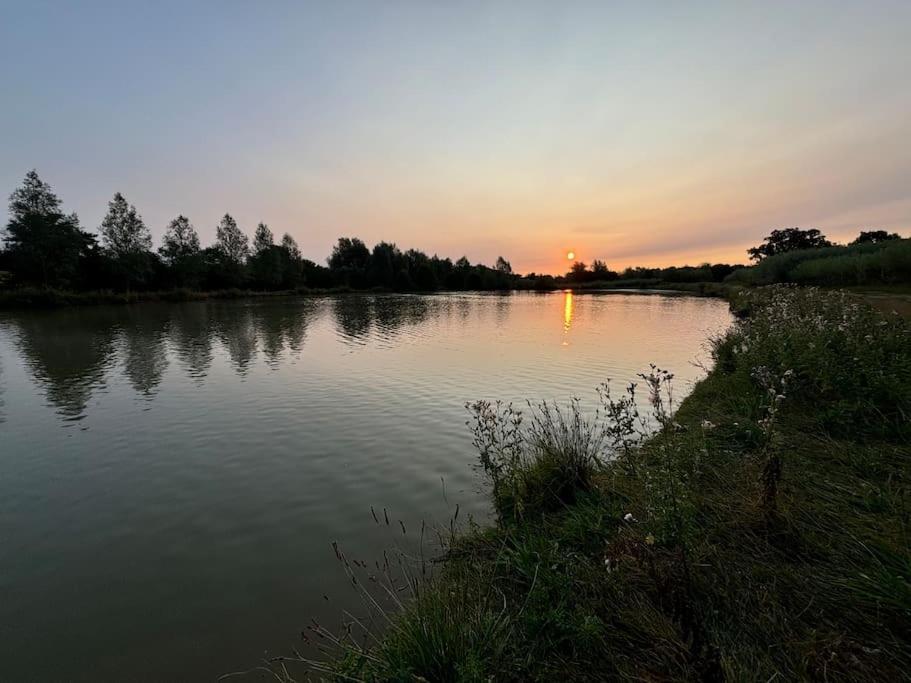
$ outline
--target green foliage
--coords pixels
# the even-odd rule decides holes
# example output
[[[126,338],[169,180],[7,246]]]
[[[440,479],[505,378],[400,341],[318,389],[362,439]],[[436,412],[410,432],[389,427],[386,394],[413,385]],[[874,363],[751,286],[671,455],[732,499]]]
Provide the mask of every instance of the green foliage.
[[[761,367],[779,377],[788,372],[794,373],[793,398],[815,409],[827,429],[837,432],[858,431],[910,435],[911,399],[908,389],[911,384],[911,333],[906,322],[897,315],[884,317],[846,293],[784,286],[775,286],[743,293],[752,314],[717,346],[716,357],[721,368],[744,371]]]
[[[13,275],[10,281],[30,285],[65,287],[77,284],[80,278],[80,264],[95,247],[95,238],[80,229],[76,214],[64,215],[61,210],[61,203],[48,184],[44,183],[33,169],[27,174],[21,187],[14,191],[10,197],[10,220],[7,225],[4,240],[6,260]]]
[[[802,229],[794,227],[790,228],[773,230],[760,246],[748,249],[750,260],[759,261],[769,257],[793,251],[833,246],[818,229]]]
[[[791,283],[845,286],[907,282],[911,277],[911,240],[903,239],[881,241],[869,241],[848,246],[833,246],[825,248],[793,251],[765,258],[755,266],[735,271],[727,278],[727,282],[756,286],[778,283]]]
[[[109,204],[107,213],[101,224],[100,231],[103,246],[116,258],[133,256],[137,254],[149,252],[152,247],[152,239],[149,230],[133,205],[129,205],[121,193],[117,192]]]
[[[247,237],[239,228],[236,221],[229,214],[225,214],[216,229],[216,242],[215,247],[225,262],[232,264],[238,268],[244,265],[249,254],[249,242]]]
[[[566,411],[553,403],[528,404],[530,420],[510,405],[480,401],[467,405],[474,444],[479,453],[481,466],[491,482],[495,507],[503,521],[528,519],[572,503],[578,492],[588,490],[605,454],[606,433],[584,416],[578,401],[574,400]]]

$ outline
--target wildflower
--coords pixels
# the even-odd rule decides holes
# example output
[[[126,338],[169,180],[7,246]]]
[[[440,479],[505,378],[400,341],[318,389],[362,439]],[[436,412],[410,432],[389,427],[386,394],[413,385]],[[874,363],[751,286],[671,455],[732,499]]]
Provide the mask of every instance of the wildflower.
[[[629,523],[635,523],[636,521],[635,517],[630,513],[626,513],[623,518],[623,520]]]
[[[715,428],[716,426],[714,423],[706,419],[701,422],[701,425],[704,430],[711,430]]]
[[[604,561],[604,565],[607,572],[607,573],[611,573],[614,568],[614,564],[612,560],[609,558],[605,558]]]
[[[652,534],[648,534],[645,538],[645,543],[650,546],[655,544],[655,539],[653,535]]]

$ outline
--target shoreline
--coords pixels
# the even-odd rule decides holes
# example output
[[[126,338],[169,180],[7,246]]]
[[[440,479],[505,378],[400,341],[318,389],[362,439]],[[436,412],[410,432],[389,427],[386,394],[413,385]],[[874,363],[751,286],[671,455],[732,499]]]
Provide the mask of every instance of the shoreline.
[[[181,289],[164,291],[136,292],[93,291],[82,292],[36,289],[25,289],[0,291],[0,310],[43,310],[85,306],[110,305],[129,305],[145,303],[179,303],[203,301],[298,297],[305,296],[327,296],[349,294],[404,294],[427,295],[463,293],[505,293],[520,292],[543,293],[569,291],[576,293],[613,293],[672,294],[726,298],[740,288],[716,283],[682,283],[650,284],[639,286],[623,283],[613,287],[611,283],[592,283],[591,286],[571,286],[542,289],[521,287],[507,289],[473,290],[400,291],[389,289],[352,289],[347,287],[327,288],[300,288],[295,290],[263,291],[232,289],[228,290],[202,291]]]
[[[273,662],[289,681],[313,670],[358,680],[597,680],[627,678],[646,680],[898,679],[911,665],[911,560],[905,500],[911,491],[909,415],[911,411],[911,327],[898,315],[883,316],[847,293],[805,288],[774,288],[747,293],[749,315],[714,345],[715,366],[675,411],[661,405],[665,379],[653,367],[650,383],[657,390],[660,430],[585,476],[562,482],[560,464],[531,455],[491,469],[497,523],[453,533],[432,579],[409,581],[410,597],[387,614],[391,625],[368,648],[315,627],[317,635],[334,643],[335,656],[320,663],[289,656]],[[887,362],[893,378],[878,373]],[[353,577],[358,572],[342,558]]]

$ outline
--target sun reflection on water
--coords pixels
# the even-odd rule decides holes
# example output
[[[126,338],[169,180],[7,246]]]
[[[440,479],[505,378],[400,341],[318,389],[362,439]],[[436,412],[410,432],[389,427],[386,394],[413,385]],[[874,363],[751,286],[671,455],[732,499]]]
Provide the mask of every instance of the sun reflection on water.
[[[562,344],[564,346],[569,346],[568,334],[571,327],[573,315],[573,293],[569,290],[565,290],[564,295],[564,317],[563,324],[564,338]]]

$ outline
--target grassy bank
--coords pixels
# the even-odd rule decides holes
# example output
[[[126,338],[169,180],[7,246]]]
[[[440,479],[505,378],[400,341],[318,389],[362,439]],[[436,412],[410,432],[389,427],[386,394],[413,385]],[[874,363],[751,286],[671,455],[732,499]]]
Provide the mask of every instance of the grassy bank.
[[[342,637],[314,626],[315,635],[330,647],[331,656],[319,664],[292,658],[271,663],[279,679],[304,678],[308,667],[336,680],[395,681],[576,680],[900,680],[911,667],[911,469],[911,331],[899,315],[884,316],[844,293],[777,287],[747,292],[740,308],[750,313],[714,345],[715,368],[675,410],[671,376],[655,368],[625,393],[605,384],[600,416],[586,419],[576,407],[528,406],[523,412],[481,402],[469,407],[476,444],[499,518],[492,528],[471,527],[453,535],[432,578],[420,580],[420,568],[401,580],[383,564],[373,568],[343,561],[384,625],[375,638],[366,622],[356,620]],[[638,415],[632,393],[647,392],[655,418]]]

